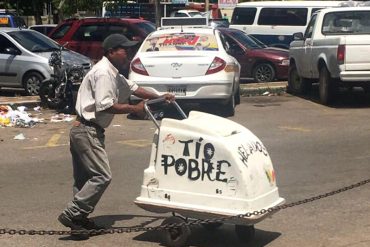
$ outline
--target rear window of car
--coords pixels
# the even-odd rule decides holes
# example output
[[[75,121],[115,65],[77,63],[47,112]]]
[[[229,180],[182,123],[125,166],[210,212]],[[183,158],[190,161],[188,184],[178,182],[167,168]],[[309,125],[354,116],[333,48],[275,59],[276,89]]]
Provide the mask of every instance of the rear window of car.
[[[72,40],[79,41],[90,41],[101,42],[105,39],[106,35],[107,32],[106,27],[107,26],[102,23],[98,23],[100,24],[91,24],[81,25],[76,31],[73,35]]]
[[[353,34],[370,34],[370,11],[345,11],[343,12],[335,12],[329,13],[324,16],[322,32],[325,35],[341,35],[350,33]]]
[[[63,24],[62,26],[58,27],[58,28],[51,36],[52,39],[59,39],[63,38],[68,31],[69,31],[72,26],[72,23],[67,23],[69,24]]]
[[[255,8],[235,8],[233,12],[231,23],[231,24],[252,25],[254,21],[257,9]]]
[[[306,8],[265,8],[261,9],[258,21],[259,26],[260,25],[272,25],[293,26],[305,26],[307,22],[307,15],[308,9]]]
[[[155,31],[156,29],[155,25],[149,22],[142,22],[133,24],[135,26],[142,32],[143,32],[145,36],[146,36],[151,33]]]
[[[153,35],[145,40],[140,52],[167,51],[183,51],[183,52],[196,50],[201,51],[218,51],[218,46],[217,41],[215,36],[211,34],[189,33],[173,33],[171,34]]]

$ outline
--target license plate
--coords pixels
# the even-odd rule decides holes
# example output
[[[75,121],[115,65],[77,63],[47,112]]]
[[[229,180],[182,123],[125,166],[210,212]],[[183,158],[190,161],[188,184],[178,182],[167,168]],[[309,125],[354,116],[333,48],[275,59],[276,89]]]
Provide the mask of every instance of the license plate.
[[[176,96],[186,96],[186,86],[170,86],[172,87],[168,87],[167,92],[174,94]]]

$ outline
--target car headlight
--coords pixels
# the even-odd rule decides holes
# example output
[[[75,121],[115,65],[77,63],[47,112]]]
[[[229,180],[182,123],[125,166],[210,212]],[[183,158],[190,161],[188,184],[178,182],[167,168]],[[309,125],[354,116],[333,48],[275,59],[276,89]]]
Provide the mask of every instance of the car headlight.
[[[281,65],[288,66],[289,66],[289,61],[290,60],[286,59],[281,61]]]

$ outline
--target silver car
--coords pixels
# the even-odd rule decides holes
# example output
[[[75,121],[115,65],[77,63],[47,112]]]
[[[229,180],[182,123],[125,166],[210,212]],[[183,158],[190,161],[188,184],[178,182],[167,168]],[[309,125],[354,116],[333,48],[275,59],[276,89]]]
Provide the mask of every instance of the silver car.
[[[19,88],[23,87],[28,95],[38,95],[41,82],[46,79],[50,79],[53,70],[49,65],[48,61],[50,56],[53,51],[61,49],[60,45],[46,36],[36,31],[26,29],[12,28],[0,28],[0,87],[6,87]],[[86,73],[92,67],[92,61],[87,57],[78,53],[62,48],[62,59],[64,63],[71,64],[82,65]]]

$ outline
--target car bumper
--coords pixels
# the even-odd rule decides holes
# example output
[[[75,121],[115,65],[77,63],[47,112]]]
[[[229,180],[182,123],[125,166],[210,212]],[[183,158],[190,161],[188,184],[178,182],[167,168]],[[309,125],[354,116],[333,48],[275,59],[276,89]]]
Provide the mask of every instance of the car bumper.
[[[347,82],[354,81],[352,82],[361,81],[369,81],[370,83],[370,71],[343,71],[345,72],[340,72],[340,77],[341,81]]]
[[[288,77],[288,72],[289,66],[285,65],[277,64],[275,64],[276,70],[276,78],[279,79],[287,79]]]
[[[233,83],[229,81],[220,81],[204,84],[204,82],[201,83],[197,82],[188,82],[182,81],[172,82],[158,82],[158,84],[155,82],[144,82],[136,81],[137,84],[147,90],[153,93],[160,95],[167,93],[172,93],[176,95],[176,99],[184,101],[209,100],[228,100],[233,93]],[[138,98],[134,96],[130,96],[132,100],[137,100]],[[177,92],[172,89],[179,89]]]

